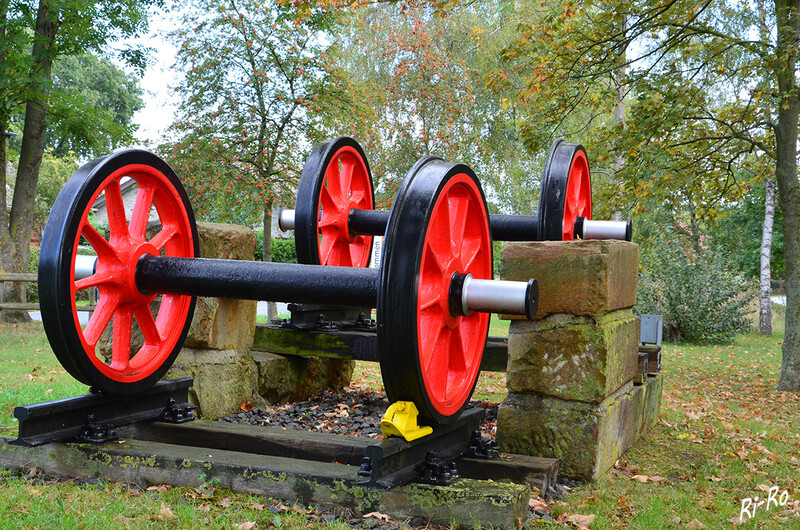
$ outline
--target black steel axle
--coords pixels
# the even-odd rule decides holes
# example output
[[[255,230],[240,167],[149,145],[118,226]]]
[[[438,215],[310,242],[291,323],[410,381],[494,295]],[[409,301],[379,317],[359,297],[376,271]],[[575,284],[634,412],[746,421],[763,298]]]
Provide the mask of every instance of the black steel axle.
[[[267,262],[197,258],[166,257],[145,255],[138,262],[136,270],[136,284],[139,291],[153,293],[178,294],[256,300],[271,300],[288,302],[329,304],[335,306],[375,307],[378,294],[379,276],[378,269],[334,267]]]
[[[135,276],[137,288],[144,293],[178,294],[256,300],[272,300],[284,302],[326,304],[335,306],[376,307],[380,286],[379,271],[375,269],[217,259],[170,257],[143,255],[137,263]],[[496,312],[525,315],[533,319],[538,306],[538,285],[535,280],[520,282],[475,279],[470,275],[454,274],[454,280],[458,275],[460,288],[448,291],[448,305],[453,316],[468,315],[472,312]]]
[[[539,240],[539,221],[538,216],[528,215],[489,214],[489,222],[492,239],[496,241],[534,241]],[[579,217],[575,219],[575,235],[583,239],[598,239],[605,238],[631,240],[631,222],[593,221],[585,222],[585,218]],[[384,235],[391,212],[384,210],[351,209],[348,218],[348,228],[353,234],[379,236]],[[280,215],[279,223],[282,230],[293,230],[295,226],[294,210],[283,210]]]
[[[525,215],[506,215],[494,214],[489,216],[489,223],[493,241],[527,241],[538,240],[539,232],[539,222],[537,216]],[[391,211],[351,209],[348,219],[348,227],[352,233],[360,235],[370,235],[377,236],[384,235]]]

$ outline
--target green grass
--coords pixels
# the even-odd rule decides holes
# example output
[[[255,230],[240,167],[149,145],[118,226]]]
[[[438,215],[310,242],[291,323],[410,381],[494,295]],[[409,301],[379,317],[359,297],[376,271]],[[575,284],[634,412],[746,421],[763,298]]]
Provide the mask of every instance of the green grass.
[[[69,397],[86,393],[88,388],[77,381],[64,370],[54,355],[44,334],[41,322],[32,322],[17,324],[0,324],[0,392],[0,424],[8,424],[17,423],[12,413],[15,406]]]
[[[779,321],[774,336],[766,337],[751,333],[739,336],[732,344],[703,346],[683,344],[664,344],[662,352],[665,381],[660,422],[623,457],[614,470],[596,483],[578,488],[559,508],[569,513],[596,514],[594,528],[666,528],[679,518],[684,526],[695,519],[708,528],[733,528],[731,521],[740,515],[741,499],[758,496],[763,499],[772,485],[788,492],[789,504],[783,507],[757,510],[754,517],[737,528],[800,528],[800,394],[775,391],[780,368],[783,325]]]
[[[59,483],[44,483],[38,479],[22,479],[0,469],[0,528],[108,529],[113,528],[142,529],[147,528],[199,528],[226,529],[279,528],[294,529],[317,528],[349,528],[343,519],[329,523],[322,521],[316,511],[304,506],[288,506],[282,502],[248,494],[238,494],[224,489],[210,490],[156,486],[144,489],[114,483],[98,482],[93,484]]]
[[[660,422],[632,447],[613,470],[594,484],[583,484],[548,508],[553,516],[596,515],[592,528],[669,528],[680,518],[679,528],[691,528],[695,519],[707,528],[734,528],[730,521],[739,515],[742,497],[764,496],[771,485],[789,493],[788,506],[758,511],[753,519],[737,528],[800,528],[800,453],[800,394],[775,392],[780,365],[783,324],[778,313],[772,338],[751,333],[740,336],[731,344],[700,346],[685,344],[664,344],[663,351],[665,382]],[[148,491],[117,484],[47,484],[37,478],[27,479],[0,470],[0,528],[22,527],[97,528],[120,527],[138,528],[169,527],[247,528],[246,523],[256,523],[256,527],[317,528],[332,527],[307,508],[290,509],[279,501],[222,490],[199,492],[192,488],[156,488]],[[63,371],[50,350],[39,323],[0,326],[0,423],[12,423],[13,406],[85,393],[86,389]],[[480,376],[474,397],[499,402],[505,394],[505,375],[489,373]],[[381,389],[380,374],[376,363],[358,363],[352,386],[365,389]],[[501,334],[507,323],[493,319],[491,334]],[[533,527],[555,523],[528,521]],[[332,526],[347,527],[342,521]]]

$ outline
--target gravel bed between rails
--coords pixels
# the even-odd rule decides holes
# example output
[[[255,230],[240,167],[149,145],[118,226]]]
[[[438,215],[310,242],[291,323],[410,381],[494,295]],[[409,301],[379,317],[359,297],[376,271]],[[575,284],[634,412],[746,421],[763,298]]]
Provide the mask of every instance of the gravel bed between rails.
[[[286,430],[302,430],[372,438],[378,440],[383,439],[379,422],[390,405],[384,392],[343,390],[339,392],[326,391],[317,397],[310,400],[266,407],[257,407],[221,418],[216,421],[277,427]],[[472,400],[466,408],[479,407],[486,409],[487,415],[481,426],[482,433],[485,438],[494,440],[496,431],[497,404]]]

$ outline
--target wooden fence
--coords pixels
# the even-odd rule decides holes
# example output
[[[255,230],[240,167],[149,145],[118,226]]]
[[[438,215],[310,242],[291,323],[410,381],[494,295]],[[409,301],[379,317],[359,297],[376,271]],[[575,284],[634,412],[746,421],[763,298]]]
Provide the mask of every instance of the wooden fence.
[[[6,283],[18,282],[21,283],[36,283],[38,280],[38,274],[22,273],[0,273],[0,311],[7,310],[39,311],[39,303],[28,303],[26,289],[22,289],[22,302],[5,302],[4,297],[6,289]],[[92,311],[97,308],[97,293],[95,289],[88,290],[89,296],[88,304],[78,307],[79,310]]]

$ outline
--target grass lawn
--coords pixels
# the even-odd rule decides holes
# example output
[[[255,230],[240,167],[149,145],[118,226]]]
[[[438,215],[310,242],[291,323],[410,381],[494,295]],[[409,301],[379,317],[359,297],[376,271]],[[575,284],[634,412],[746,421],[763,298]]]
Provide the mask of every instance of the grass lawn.
[[[596,483],[582,485],[557,501],[535,505],[558,521],[577,515],[594,515],[593,528],[733,528],[744,498],[767,498],[772,487],[778,500],[785,491],[785,506],[761,506],[749,520],[736,528],[800,528],[800,394],[775,392],[783,331],[780,321],[772,338],[746,333],[730,344],[703,347],[681,344],[665,344],[663,350],[663,365],[666,376],[660,422],[622,458],[611,472]],[[217,528],[347,528],[346,521],[332,519],[331,514],[226,490],[156,487],[147,489],[110,483],[71,483],[49,484],[36,477],[25,478],[0,470],[0,527],[59,528],[157,527],[174,528],[204,527]],[[86,389],[63,371],[50,350],[39,323],[16,325],[0,324],[0,425],[13,423],[13,406],[85,393]],[[474,397],[500,402],[504,393],[504,375],[482,374]],[[373,363],[360,363],[351,386],[369,389],[380,388],[380,375]],[[507,324],[494,320],[491,335],[501,335]],[[532,527],[562,526],[554,522],[528,521]]]

